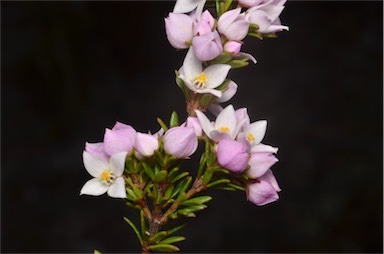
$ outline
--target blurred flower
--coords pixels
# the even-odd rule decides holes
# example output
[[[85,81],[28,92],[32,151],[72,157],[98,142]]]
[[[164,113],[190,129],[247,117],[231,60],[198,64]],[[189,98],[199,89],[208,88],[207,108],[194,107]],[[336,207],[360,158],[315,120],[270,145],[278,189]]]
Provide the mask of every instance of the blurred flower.
[[[125,163],[127,152],[123,152],[117,153],[112,155],[109,160],[103,158],[97,157],[85,151],[83,153],[83,159],[84,165],[89,174],[94,177],[94,178],[86,182],[80,191],[80,195],[84,194],[89,195],[98,196],[103,194],[107,192],[109,196],[117,198],[125,198],[126,196],[124,179],[122,175],[124,171]]]
[[[247,166],[248,160],[249,159],[248,146],[241,142],[229,139],[223,139],[218,142],[216,154],[217,154],[217,158],[219,165],[235,173],[240,173],[244,171]]]
[[[257,178],[260,177],[266,173],[278,160],[272,153],[263,152],[261,153],[251,153],[251,156],[247,164],[251,166],[247,172],[247,174],[253,178]]]
[[[165,24],[166,34],[169,41],[171,45],[177,49],[182,49],[189,48],[190,44],[192,43],[192,39],[194,35],[193,32],[194,21],[189,15],[177,13],[170,13],[168,18],[165,18]]]
[[[255,204],[259,206],[265,205],[272,202],[276,201],[279,197],[277,192],[281,191],[281,190],[272,172],[273,171],[268,170],[263,176],[258,178],[254,183],[248,184],[247,192],[247,196],[248,200]]]
[[[168,130],[163,136],[164,140],[164,150],[168,153],[178,158],[186,158],[192,155],[196,150],[198,146],[198,141],[195,132],[194,128],[189,127],[177,126],[179,127],[174,127]]]
[[[196,9],[195,15],[196,15],[197,20],[200,20],[201,16],[206,0],[177,0],[173,11],[175,13],[187,13],[192,11]]]
[[[202,67],[202,63],[195,56],[193,48],[191,47],[188,52],[185,58],[183,63],[182,72],[180,70],[180,78],[182,78],[189,89],[196,93],[210,93],[218,97],[221,97],[222,93],[221,91],[214,89],[221,85],[225,79],[230,69],[230,65],[220,64],[216,64],[208,66],[203,72]]]
[[[281,25],[279,17],[284,8],[284,4],[287,0],[271,0],[267,2],[256,6],[251,8],[246,11],[246,18],[250,23],[257,24],[259,27],[258,32],[263,33],[273,33],[278,32],[284,30],[288,30],[290,29],[286,26]]]
[[[241,15],[240,12],[241,12],[241,8],[238,8],[228,11],[221,15],[218,21],[218,30],[229,40],[231,40],[240,41],[244,39],[248,33],[249,26],[249,22],[245,17],[245,15]]]
[[[140,159],[143,157],[149,157],[153,155],[155,150],[159,149],[159,144],[157,136],[157,134],[153,135],[142,133],[137,133],[135,143],[135,148],[137,153],[136,156]]]
[[[223,49],[221,39],[219,33],[215,30],[212,32],[206,33],[202,35],[198,36],[195,36],[192,41],[192,45],[195,52],[197,58],[201,61],[208,61],[213,59],[220,55],[223,51]]]

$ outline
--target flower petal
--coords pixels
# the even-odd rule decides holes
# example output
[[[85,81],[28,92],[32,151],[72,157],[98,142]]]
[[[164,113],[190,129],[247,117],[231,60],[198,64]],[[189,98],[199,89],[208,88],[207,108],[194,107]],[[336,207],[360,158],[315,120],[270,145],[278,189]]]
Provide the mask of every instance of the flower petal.
[[[196,8],[199,4],[202,1],[200,0],[177,0],[173,10],[174,13],[185,13],[190,12]]]
[[[235,111],[232,105],[228,105],[218,116],[216,120],[215,127],[215,129],[220,131],[224,129],[228,128],[228,133],[232,139],[234,139],[236,134],[236,130],[237,122]]]
[[[209,88],[215,88],[219,86],[223,83],[227,76],[229,71],[231,68],[231,66],[226,64],[215,64],[208,67],[204,70],[204,74],[205,73],[207,78],[206,87]]]
[[[251,151],[252,152],[263,152],[272,153],[276,153],[278,152],[278,148],[267,145],[260,143],[259,144],[252,146]]]
[[[85,147],[85,151],[93,155],[94,156],[99,157],[107,161],[109,156],[105,153],[104,148],[104,143],[102,142],[94,143],[90,143],[86,142]]]
[[[109,169],[109,166],[107,161],[99,157],[97,157],[85,151],[83,153],[83,162],[86,169],[91,176],[95,177],[99,177],[100,174],[105,170]]]
[[[187,53],[183,63],[183,69],[186,79],[186,83],[192,83],[195,78],[202,72],[202,67],[201,63],[196,56],[194,52],[193,47],[190,47]]]
[[[204,89],[196,89],[196,93],[205,94],[203,93],[208,93],[212,94],[217,97],[220,98],[222,96],[222,92],[218,90],[210,88],[206,88]]]
[[[263,176],[258,179],[264,181],[265,181],[271,184],[272,187],[278,192],[282,191],[281,190],[281,188],[280,188],[276,179],[273,174],[272,170],[268,170]]]
[[[229,101],[236,93],[238,88],[238,85],[234,82],[231,79],[227,87],[227,89],[223,92],[221,97],[216,100],[217,102],[221,103]]]
[[[208,118],[207,119],[206,115],[198,110],[195,110],[197,117],[199,120],[201,126],[206,135],[211,138],[210,134],[214,129],[213,125],[212,124]]]
[[[120,177],[123,173],[125,168],[125,164],[127,152],[122,152],[112,155],[109,161],[109,164],[111,171],[115,176]]]
[[[276,201],[279,197],[272,185],[265,181],[260,181],[253,184],[249,184],[248,187],[248,199],[253,203],[259,206],[265,205],[272,202]]]
[[[270,153],[252,153],[248,163],[250,165],[250,169],[247,172],[248,175],[254,178],[257,178],[263,176],[278,160],[275,156]]]
[[[114,183],[110,185],[107,193],[110,197],[119,198],[126,198],[126,194],[124,178],[123,177],[119,177],[115,179]]]
[[[264,137],[266,132],[267,122],[266,120],[259,120],[261,121],[257,121],[251,124],[246,128],[245,133],[247,135],[251,134],[253,138],[253,141],[251,142],[252,146],[256,145],[260,143]]]
[[[229,26],[233,23],[240,14],[241,10],[241,8],[237,8],[226,12],[221,15],[218,21],[218,28],[221,33],[225,32]]]
[[[108,189],[108,185],[102,182],[101,180],[97,178],[93,178],[85,183],[80,192],[80,195],[84,195],[83,194],[87,195],[98,196],[104,194]]]

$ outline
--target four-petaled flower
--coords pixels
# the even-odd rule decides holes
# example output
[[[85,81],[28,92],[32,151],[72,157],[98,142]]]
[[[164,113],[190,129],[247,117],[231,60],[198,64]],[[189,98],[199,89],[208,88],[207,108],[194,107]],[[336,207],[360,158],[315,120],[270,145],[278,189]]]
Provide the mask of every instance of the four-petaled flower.
[[[83,159],[84,165],[89,174],[94,177],[94,178],[86,182],[80,191],[80,195],[84,194],[89,195],[98,196],[103,194],[107,192],[110,197],[121,198],[126,198],[125,185],[123,175],[125,163],[127,152],[120,152],[112,155],[109,160],[101,157],[97,157],[85,151],[83,153]]]

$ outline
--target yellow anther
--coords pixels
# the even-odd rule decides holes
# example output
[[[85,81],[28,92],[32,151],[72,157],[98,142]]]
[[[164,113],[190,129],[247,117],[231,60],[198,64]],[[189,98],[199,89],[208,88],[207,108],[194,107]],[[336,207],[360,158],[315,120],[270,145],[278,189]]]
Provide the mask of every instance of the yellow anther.
[[[100,175],[101,180],[103,181],[110,182],[111,180],[111,172],[109,171],[103,171]]]
[[[197,89],[201,89],[205,87],[207,81],[207,77],[205,73],[201,73],[196,79],[193,84],[194,84],[194,85]]]
[[[222,132],[228,133],[229,132],[229,128],[227,127],[221,127],[219,130]]]
[[[251,143],[256,139],[254,137],[250,132],[247,136],[248,141]]]

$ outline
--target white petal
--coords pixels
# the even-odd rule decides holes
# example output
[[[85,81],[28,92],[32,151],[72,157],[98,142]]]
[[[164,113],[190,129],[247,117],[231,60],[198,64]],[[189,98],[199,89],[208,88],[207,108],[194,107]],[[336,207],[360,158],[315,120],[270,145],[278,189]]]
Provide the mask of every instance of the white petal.
[[[210,106],[208,108],[209,111],[216,116],[220,114],[220,113],[223,109],[221,105],[220,104],[212,103],[214,104],[210,104]]]
[[[196,114],[198,118],[202,128],[207,136],[211,138],[210,134],[214,129],[214,128],[212,124],[208,118],[207,119],[206,115],[198,110],[195,110]]]
[[[177,0],[176,4],[175,4],[173,12],[176,13],[185,13],[189,12],[193,10],[197,7],[201,0]]]
[[[99,177],[100,174],[105,170],[109,169],[109,167],[108,162],[99,157],[94,156],[89,153],[85,151],[83,153],[83,162],[86,169],[91,176],[95,177]]]
[[[194,50],[193,52],[193,47],[190,47],[187,53],[183,63],[183,69],[186,79],[187,83],[189,82],[193,82],[193,81],[197,76],[201,74],[202,70],[202,66],[201,63],[195,55]]]
[[[201,89],[197,90],[196,88],[196,93],[200,93],[201,94],[206,93],[210,93],[219,98],[222,96],[222,92],[218,90],[209,88],[204,88],[206,89]]]
[[[238,85],[234,82],[231,80],[228,85],[226,90],[223,93],[221,97],[217,99],[218,100],[216,101],[221,103],[229,101],[236,93],[238,88]]]
[[[107,192],[110,197],[119,198],[126,198],[126,194],[124,178],[123,177],[119,177],[115,179],[114,183],[109,186],[108,192]]]
[[[237,122],[236,115],[234,109],[232,105],[228,105],[218,116],[216,120],[215,127],[216,130],[220,130],[222,128],[229,128],[229,131],[228,133],[233,139],[236,131]]]
[[[239,57],[244,57],[250,59],[255,65],[257,62],[257,61],[251,54],[243,52],[241,52],[236,56]]]
[[[202,14],[205,4],[206,0],[200,0],[200,2],[197,7],[196,10],[196,17],[197,21],[200,21]]]
[[[111,171],[115,176],[120,177],[123,173],[125,168],[125,164],[127,152],[122,152],[112,155],[109,161],[109,163]]]
[[[206,84],[207,88],[215,88],[219,86],[223,83],[227,76],[229,71],[231,68],[231,66],[226,64],[215,64],[208,67],[204,70],[205,75],[206,73],[207,80]]]
[[[85,183],[80,192],[80,195],[84,195],[83,194],[87,195],[98,196],[104,194],[106,191],[107,193],[108,185],[104,183],[99,179],[97,178],[93,178]]]
[[[245,131],[246,135],[251,134],[253,134],[252,135],[254,139],[252,143],[252,146],[254,146],[260,143],[264,137],[266,132],[267,125],[267,121],[263,120],[260,120],[249,125]]]
[[[255,145],[251,148],[251,152],[265,152],[276,153],[278,152],[278,148],[263,144],[259,143],[260,144]]]

